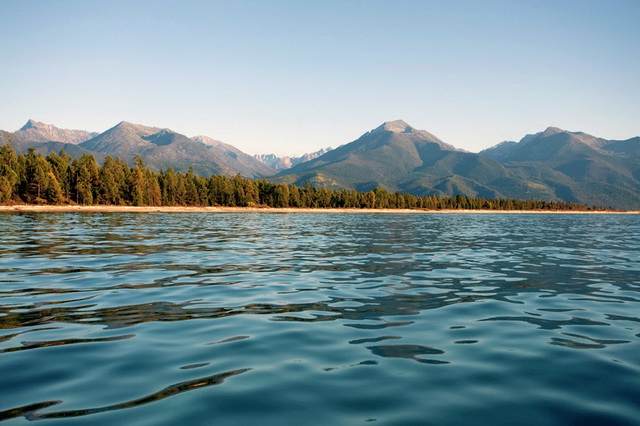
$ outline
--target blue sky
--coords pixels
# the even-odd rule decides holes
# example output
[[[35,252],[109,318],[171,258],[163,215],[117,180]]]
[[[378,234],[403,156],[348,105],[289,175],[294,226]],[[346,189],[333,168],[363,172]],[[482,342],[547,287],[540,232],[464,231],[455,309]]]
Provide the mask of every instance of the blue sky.
[[[31,118],[65,128],[103,131],[123,120],[145,125],[166,127],[189,136],[203,134],[233,145],[249,153],[298,154],[351,141],[387,120],[403,119],[415,127],[430,131],[448,143],[474,152],[505,140],[515,140],[553,125],[615,140],[640,135],[640,0],[591,1],[587,0],[353,1],[237,1],[108,1],[4,0],[0,2],[0,129],[15,131]]]

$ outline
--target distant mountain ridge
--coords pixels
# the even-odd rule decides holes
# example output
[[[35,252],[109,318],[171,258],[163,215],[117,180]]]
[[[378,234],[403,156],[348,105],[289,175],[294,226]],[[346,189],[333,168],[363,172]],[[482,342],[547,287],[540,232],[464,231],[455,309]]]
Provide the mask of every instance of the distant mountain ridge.
[[[562,200],[632,209],[640,208],[640,137],[620,141],[601,138],[581,132],[571,132],[554,127],[550,127],[542,132],[526,136],[518,142],[509,142],[500,144],[482,151],[480,155],[500,161],[506,168],[552,189],[555,195]]]
[[[81,130],[75,130],[61,129],[49,124],[38,122],[30,118],[24,126],[14,133],[14,137],[25,141],[34,142],[50,142],[50,141],[74,144],[78,144],[98,135],[98,133]]]
[[[314,152],[302,154],[302,156],[296,157],[285,156],[281,157],[274,154],[259,154],[253,156],[255,158],[272,168],[278,170],[288,169],[299,164],[312,160],[332,150],[331,146]]]
[[[80,130],[61,129],[49,124],[41,123],[31,119],[27,123],[18,130],[14,132],[0,131],[0,145],[11,143],[14,148],[18,153],[25,152],[31,148],[45,155],[51,152],[59,152],[64,149],[70,156],[79,157],[85,154],[96,154],[96,157],[99,161],[104,157],[97,153],[93,153],[79,146],[79,143],[94,137],[97,133]]]
[[[521,159],[530,153],[526,147],[539,146],[540,141],[548,141],[553,137],[551,144],[557,144],[562,139],[587,146],[603,153],[608,153],[624,157],[632,158],[637,156],[640,145],[637,144],[640,137],[636,137],[626,140],[609,140],[587,134],[583,132],[573,132],[560,129],[556,127],[548,127],[545,131],[534,134],[527,135],[518,142],[510,141],[506,141],[481,151],[480,154],[492,158],[502,158],[509,160]],[[548,151],[544,151],[535,156],[544,159],[550,159],[551,155]],[[531,156],[526,158],[531,160]]]

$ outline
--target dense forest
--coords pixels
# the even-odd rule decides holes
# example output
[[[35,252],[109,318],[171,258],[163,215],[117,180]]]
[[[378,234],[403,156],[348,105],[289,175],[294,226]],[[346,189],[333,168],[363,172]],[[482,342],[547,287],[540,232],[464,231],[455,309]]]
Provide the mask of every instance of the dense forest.
[[[307,184],[303,187],[259,180],[254,181],[238,175],[232,178],[225,176],[212,175],[208,178],[195,174],[192,169],[187,173],[176,172],[172,168],[160,173],[151,171],[138,156],[135,163],[132,168],[119,158],[106,157],[101,167],[89,153],[74,159],[63,151],[45,156],[31,149],[25,154],[17,155],[11,145],[2,145],[0,149],[0,204],[28,203],[33,204],[121,205],[142,206],[253,206],[276,207],[337,208],[475,209],[506,210],[590,210],[595,209],[576,203],[505,199],[469,198],[465,196],[445,197],[430,196],[420,197],[408,194],[392,193],[380,188],[364,193],[346,189],[334,190],[313,187]]]

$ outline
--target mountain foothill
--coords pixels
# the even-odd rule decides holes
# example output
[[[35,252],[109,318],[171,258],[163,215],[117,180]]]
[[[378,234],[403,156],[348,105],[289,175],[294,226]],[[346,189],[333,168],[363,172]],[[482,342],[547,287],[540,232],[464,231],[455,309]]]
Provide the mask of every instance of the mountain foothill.
[[[298,157],[281,157],[271,154],[251,156],[232,146],[206,136],[188,137],[170,130],[122,122],[102,133],[62,129],[30,119],[22,128],[14,132],[0,131],[0,145],[10,143],[18,153],[33,149],[45,155],[63,150],[73,157],[91,154],[101,163],[107,156],[118,157],[131,165],[139,155],[151,170],[160,171],[173,167],[177,172],[191,169],[204,176],[214,174],[267,180],[302,186],[306,184],[331,189],[345,188],[365,192],[378,188],[421,196],[454,196],[459,194],[472,197],[575,202],[590,205],[630,210],[640,209],[640,136],[624,140],[611,140],[552,127],[538,133],[527,135],[520,140],[503,142],[477,153],[467,152],[446,143],[427,131],[415,129],[402,120],[390,121],[335,149],[327,148]]]

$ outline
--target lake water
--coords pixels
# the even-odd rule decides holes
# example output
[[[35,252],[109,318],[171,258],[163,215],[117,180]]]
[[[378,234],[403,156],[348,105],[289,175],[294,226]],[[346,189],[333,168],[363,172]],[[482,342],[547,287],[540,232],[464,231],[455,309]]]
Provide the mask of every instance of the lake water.
[[[320,214],[0,213],[0,418],[13,425],[38,420],[46,424],[226,425],[483,424],[576,424],[640,424],[640,216],[629,215],[441,214]]]

